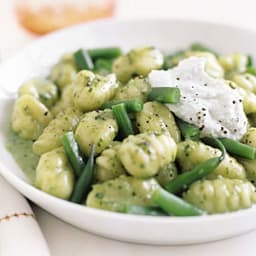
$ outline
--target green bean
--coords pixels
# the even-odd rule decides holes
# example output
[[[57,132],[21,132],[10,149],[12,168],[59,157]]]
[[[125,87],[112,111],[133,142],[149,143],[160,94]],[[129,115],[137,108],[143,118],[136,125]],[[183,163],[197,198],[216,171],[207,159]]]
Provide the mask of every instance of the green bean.
[[[62,136],[61,141],[64,148],[66,154],[69,160],[71,165],[74,170],[77,177],[79,177],[81,173],[85,166],[85,164],[81,153],[79,149],[79,147],[75,139],[73,132],[68,132]]]
[[[112,108],[113,114],[115,118],[117,121],[118,125],[123,133],[124,137],[126,137],[134,133],[131,121],[126,110],[125,105],[124,103],[119,103],[121,104],[113,105]]]
[[[124,104],[127,111],[128,112],[138,112],[142,111],[143,107],[143,103],[144,103],[142,99],[136,98],[138,99],[134,98],[136,99],[120,100],[116,100],[108,102],[102,105],[101,109],[111,108],[110,109],[115,105],[124,103],[122,104]]]
[[[91,150],[89,158],[85,167],[83,171],[78,179],[71,196],[70,201],[76,203],[82,203],[82,200],[84,200],[86,196],[90,189],[93,178],[94,166],[94,157],[95,151],[95,147],[94,143],[91,147]]]
[[[220,148],[222,152],[221,156],[209,159],[208,160],[197,165],[190,171],[179,175],[168,183],[165,187],[168,192],[176,194],[188,188],[188,186],[197,181],[205,177],[214,171],[218,166],[224,158],[226,153],[225,148],[221,142],[217,139],[213,138],[210,138],[214,141],[214,145],[216,145]]]
[[[76,65],[79,70],[85,70],[83,69],[89,70],[93,70],[94,66],[93,62],[87,51],[82,49],[80,49],[73,54]]]
[[[200,43],[194,42],[196,43],[194,43],[190,46],[190,50],[195,51],[209,52],[215,55],[216,56],[220,55],[219,54],[215,52],[215,51]]]
[[[124,210],[124,213],[130,214],[141,215],[159,216],[166,216],[165,211],[164,213],[161,209],[154,207],[143,206],[133,205],[127,205]]]
[[[226,149],[229,153],[234,154],[243,158],[254,160],[256,157],[256,148],[239,142],[231,139],[225,138],[220,138],[219,140],[222,142]]]
[[[119,57],[121,54],[122,56],[122,50],[118,47],[111,47],[107,48],[98,48],[86,50],[88,51],[88,53],[93,60],[100,58],[111,59]]]
[[[250,67],[247,67],[246,72],[255,76],[256,76],[256,68],[252,66],[248,66]]]
[[[253,66],[253,57],[250,55],[248,55],[247,58],[247,62],[246,67],[248,68]]]
[[[184,139],[188,139],[195,140],[195,141],[199,140],[200,136],[200,129],[197,127],[178,118],[176,118],[176,122],[181,133]]]
[[[212,146],[220,149],[222,153],[220,157],[223,158],[220,160],[223,160],[225,156],[226,152],[226,149],[223,142],[222,143],[222,139],[218,138],[210,137],[206,137],[202,138],[202,140],[203,142]]]
[[[152,88],[152,89],[148,96],[148,100],[151,101],[157,101],[163,103],[178,103],[180,99],[180,91],[178,88],[172,87],[158,87],[156,88]]]
[[[198,216],[203,214],[204,212],[200,209],[186,202],[180,198],[168,192],[160,187],[160,188],[155,190],[153,194],[153,200],[155,203],[157,205],[163,210],[170,215],[181,216]]]
[[[97,59],[96,61],[95,59],[94,67],[94,71],[101,74],[102,75],[106,75],[110,73],[111,73],[112,69],[112,64],[113,60],[111,59],[112,60],[102,59]]]

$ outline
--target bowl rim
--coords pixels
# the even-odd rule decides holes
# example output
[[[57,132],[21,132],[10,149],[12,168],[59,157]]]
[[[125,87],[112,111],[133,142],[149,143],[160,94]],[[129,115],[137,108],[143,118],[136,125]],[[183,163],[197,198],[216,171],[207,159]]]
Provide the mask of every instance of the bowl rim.
[[[23,194],[33,195],[32,198],[40,198],[45,201],[49,200],[56,205],[56,207],[60,206],[63,208],[68,207],[75,211],[79,211],[99,217],[117,219],[121,221],[140,222],[144,222],[154,224],[176,224],[181,222],[185,224],[191,223],[193,224],[201,222],[207,222],[207,223],[225,220],[227,218],[239,218],[243,216],[249,215],[253,212],[256,213],[256,205],[250,208],[236,211],[218,214],[182,217],[174,216],[151,216],[127,214],[92,208],[84,205],[80,205],[58,198],[36,188],[36,187],[20,178],[12,172],[8,170],[8,167],[0,161],[0,173],[12,186]],[[97,21],[93,21],[71,26],[67,28],[64,28],[41,37],[23,48],[15,54],[10,57],[2,63],[0,63],[0,70],[9,65],[16,59],[31,48],[35,47],[45,41],[52,40],[59,36],[79,29],[85,26],[88,27],[92,27],[101,25],[108,26],[119,24],[143,23],[147,22],[160,23],[166,23],[170,22],[173,23],[177,22],[186,24],[187,23],[193,24],[193,26],[198,26],[202,25],[223,28],[229,30],[240,30],[249,33],[256,33],[253,29],[244,27],[240,25],[232,25],[224,23],[206,21],[202,21],[194,19],[174,18],[157,18],[135,19],[118,19],[108,18]],[[37,201],[30,199],[37,205]],[[0,96],[3,89],[1,87]],[[8,95],[6,99],[10,99]],[[23,172],[21,168],[19,170]]]

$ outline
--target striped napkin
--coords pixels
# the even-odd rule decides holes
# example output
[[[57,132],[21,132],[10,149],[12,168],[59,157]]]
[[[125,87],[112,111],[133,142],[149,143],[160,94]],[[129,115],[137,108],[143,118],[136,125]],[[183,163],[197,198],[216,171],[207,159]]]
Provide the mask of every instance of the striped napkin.
[[[15,190],[0,176],[0,256],[50,256],[50,254],[45,240],[37,222],[33,213],[28,203],[23,196],[22,196]]]

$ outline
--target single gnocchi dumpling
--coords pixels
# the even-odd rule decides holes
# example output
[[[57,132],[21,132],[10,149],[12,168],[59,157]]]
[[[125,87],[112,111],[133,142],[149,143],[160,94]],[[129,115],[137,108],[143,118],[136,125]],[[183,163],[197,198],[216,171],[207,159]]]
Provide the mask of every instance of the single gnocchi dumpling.
[[[138,78],[131,79],[126,85],[120,86],[114,98],[116,100],[124,100],[128,99],[139,98],[145,101],[149,92],[151,88],[150,84],[146,81],[146,79],[140,77],[136,77]]]
[[[68,199],[73,191],[74,185],[74,174],[72,169],[67,158],[63,148],[61,147],[43,154],[40,158],[38,165],[36,169],[36,174],[35,185],[41,190],[45,192],[60,198],[64,199]]]
[[[127,205],[153,206],[155,206],[152,199],[153,192],[159,187],[158,183],[154,179],[150,179],[144,180],[126,176],[123,175],[118,178],[111,180],[105,182],[101,184],[94,185],[92,190],[89,194],[86,201],[86,205],[90,207],[102,209],[119,212],[123,212]]]
[[[174,116],[173,115],[166,106],[160,103],[156,102],[148,102],[144,104],[143,109],[142,111],[136,114],[136,125],[138,129],[141,133],[148,132],[155,132],[162,133],[167,132],[174,140],[177,144],[180,140],[180,132],[175,122]]]
[[[231,79],[236,85],[242,88],[247,91],[254,93],[256,93],[256,77],[253,75],[249,74],[245,73],[247,74],[238,74],[234,75]]]
[[[59,88],[61,90],[66,86],[72,83],[75,77],[77,72],[77,68],[72,54],[65,54],[58,63],[53,66],[50,72],[49,79],[55,83]]]
[[[248,180],[249,180],[255,184],[256,182],[256,160],[252,160],[241,158],[239,158],[239,162],[243,165],[246,171],[247,176]],[[256,128],[254,127],[250,127],[247,132],[242,139],[241,142],[251,146],[254,147],[256,147]]]
[[[61,146],[61,138],[66,132],[74,130],[78,123],[80,118],[81,113],[77,110],[73,108],[69,108],[64,111],[58,114],[55,119],[53,119],[45,129],[38,139],[34,142],[33,147],[33,152],[38,155],[40,155]]]
[[[224,55],[218,57],[218,61],[225,71],[225,76],[228,78],[238,73],[244,73],[246,70],[248,59],[248,58],[246,55],[242,54],[234,53],[236,54]]]
[[[147,178],[156,175],[163,166],[175,160],[177,148],[175,141],[167,134],[147,133],[142,133],[137,135],[131,135],[123,141],[120,147],[118,152],[118,156],[121,162],[129,174],[139,178]]]
[[[101,183],[118,177],[126,173],[124,168],[121,163],[117,155],[117,153],[120,147],[121,143],[119,142],[115,142],[115,144],[104,150],[96,159],[96,163],[95,176],[96,182],[97,182]]]
[[[44,105],[34,97],[30,95],[23,95],[15,101],[14,109],[12,114],[11,123],[12,130],[17,133],[21,138],[26,139],[30,139],[32,140],[37,139],[51,120],[52,116],[47,107]]]
[[[214,157],[220,156],[221,154],[220,150],[209,146],[203,143],[190,140],[186,140],[178,144],[177,157],[176,159],[183,172],[189,171],[193,169],[196,165]],[[211,179],[215,179],[219,176],[221,176],[232,179],[239,179],[243,180],[247,177],[243,166],[234,158],[226,154],[225,158],[219,165],[207,178]]]
[[[122,82],[122,83],[126,83],[132,77],[140,75],[146,77],[153,69],[159,69],[163,66],[164,60],[163,54],[159,50],[154,47],[144,47],[138,48],[133,49],[125,55],[121,56],[113,62],[113,71],[117,76],[118,80]]]
[[[107,110],[101,111],[96,111],[90,112],[85,114],[82,119],[79,123],[76,129],[75,133],[75,137],[83,153],[87,156],[89,156],[91,148],[91,145],[95,144],[95,154],[97,155],[103,151],[104,149],[108,147],[110,143],[114,140],[118,132],[118,126],[116,121],[113,116],[112,110]]]
[[[76,78],[73,83],[73,100],[76,107],[82,111],[86,112],[87,111],[95,110],[101,107],[103,104],[112,99],[117,91],[118,83],[114,74],[111,74],[105,77],[99,75],[95,75],[92,71],[82,70],[77,74]]]
[[[42,78],[35,78],[31,79],[26,82],[20,87],[18,92],[19,96],[25,95],[29,95],[33,96],[39,100],[46,106],[49,108],[53,106],[56,102],[58,99],[58,91],[57,87],[54,83],[49,80]]]
[[[183,194],[183,198],[188,202],[202,209],[211,214],[216,213],[220,213],[229,212],[251,207],[252,205],[256,203],[256,196],[255,187],[248,181],[244,181],[235,179],[219,178],[221,179],[209,180],[203,180],[193,183],[189,188],[187,192]]]

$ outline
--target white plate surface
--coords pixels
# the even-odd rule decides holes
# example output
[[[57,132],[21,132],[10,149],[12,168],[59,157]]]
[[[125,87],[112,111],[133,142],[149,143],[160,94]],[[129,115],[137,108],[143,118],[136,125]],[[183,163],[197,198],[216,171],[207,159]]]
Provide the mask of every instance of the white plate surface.
[[[126,50],[134,46],[153,45],[169,51],[187,47],[191,42],[198,41],[208,45],[217,51],[225,53],[240,52],[255,53],[256,33],[242,29],[209,23],[175,20],[151,20],[141,21],[103,21],[77,26],[51,34],[39,40],[28,47],[0,67],[0,150],[1,154],[0,163],[0,172],[9,182],[28,198],[57,217],[82,229],[107,237],[125,241],[153,244],[189,244],[223,239],[249,231],[256,227],[256,207],[241,211],[227,214],[198,217],[151,217],[126,215],[99,210],[73,204],[51,196],[31,186],[26,178],[5,147],[6,140],[5,134],[16,90],[23,81],[34,75],[45,75],[52,64],[57,61],[61,54],[82,47],[120,46]]]

